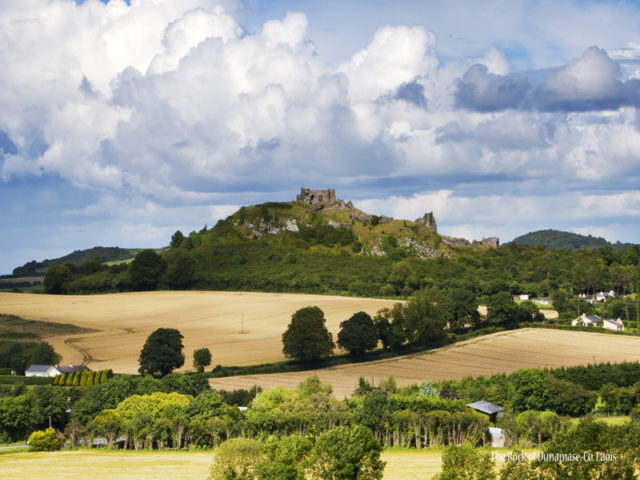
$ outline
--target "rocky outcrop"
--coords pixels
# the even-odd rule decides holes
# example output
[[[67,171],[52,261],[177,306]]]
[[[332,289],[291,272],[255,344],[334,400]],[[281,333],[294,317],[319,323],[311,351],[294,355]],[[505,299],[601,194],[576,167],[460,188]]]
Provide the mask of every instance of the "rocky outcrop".
[[[260,218],[254,224],[247,222],[241,224],[250,231],[255,236],[259,237],[263,234],[277,235],[286,231],[293,232],[298,232],[299,228],[296,220],[292,218],[284,219],[280,222],[270,221],[266,221]],[[237,223],[239,226],[241,223]]]
[[[435,219],[433,212],[427,212],[429,213],[425,213],[423,217],[416,219],[415,222],[423,225],[435,232],[437,232],[437,227]]]
[[[481,240],[475,240],[471,242],[464,238],[460,238],[441,236],[442,242],[450,246],[455,247],[459,247],[478,246],[487,245],[493,248],[497,248],[499,245],[499,237],[488,237]]]
[[[352,221],[358,220],[364,223],[374,223],[374,218],[378,220],[375,223],[388,223],[394,220],[392,217],[380,216],[371,215],[366,213],[357,211],[358,212],[352,212],[350,216]]]
[[[418,257],[424,259],[438,257],[442,255],[432,246],[430,245],[423,245],[418,241],[414,239],[407,237],[400,241],[400,245],[408,249],[414,253]]]

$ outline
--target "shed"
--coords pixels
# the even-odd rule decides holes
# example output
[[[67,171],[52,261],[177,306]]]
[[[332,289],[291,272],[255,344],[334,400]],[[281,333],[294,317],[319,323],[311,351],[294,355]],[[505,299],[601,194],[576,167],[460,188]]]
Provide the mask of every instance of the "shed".
[[[506,441],[506,437],[505,432],[502,428],[489,427],[489,432],[491,439],[492,447],[505,447]]]
[[[468,404],[467,403],[467,407],[471,408],[481,413],[488,415],[491,422],[495,422],[498,417],[499,419],[500,414],[506,410],[504,407],[485,401],[480,401]]]

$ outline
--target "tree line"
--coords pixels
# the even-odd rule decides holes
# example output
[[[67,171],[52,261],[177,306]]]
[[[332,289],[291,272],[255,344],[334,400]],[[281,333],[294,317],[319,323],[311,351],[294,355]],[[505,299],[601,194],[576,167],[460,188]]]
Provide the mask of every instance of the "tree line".
[[[107,266],[95,258],[85,260],[81,265],[66,264],[50,267],[45,278],[45,291],[52,293],[84,293],[118,291],[192,288],[203,289],[305,292],[310,293],[340,293],[362,296],[407,297],[422,289],[464,289],[483,299],[499,292],[547,297],[558,291],[565,291],[571,299],[579,294],[612,290],[621,295],[637,292],[640,280],[640,246],[614,252],[610,245],[594,249],[548,251],[542,246],[533,247],[511,243],[496,249],[455,248],[453,256],[419,259],[392,234],[386,236],[381,246],[386,256],[379,257],[362,254],[362,245],[350,230],[319,223],[295,232],[287,232],[254,239],[240,233],[231,219],[220,221],[212,230],[206,227],[186,236],[178,231],[172,236],[169,248],[158,252],[151,250],[140,251],[133,262]]]

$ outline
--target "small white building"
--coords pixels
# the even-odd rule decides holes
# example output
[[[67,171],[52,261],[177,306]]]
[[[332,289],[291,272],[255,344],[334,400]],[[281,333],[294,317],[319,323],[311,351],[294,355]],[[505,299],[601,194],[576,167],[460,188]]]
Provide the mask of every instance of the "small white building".
[[[31,365],[25,372],[25,376],[30,377],[54,377],[62,373],[62,372],[55,367],[50,365]]]

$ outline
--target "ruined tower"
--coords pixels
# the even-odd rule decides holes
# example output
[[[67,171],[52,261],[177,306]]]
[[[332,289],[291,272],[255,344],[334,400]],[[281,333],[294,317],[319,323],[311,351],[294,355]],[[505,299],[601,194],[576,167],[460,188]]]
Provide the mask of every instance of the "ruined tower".
[[[435,232],[437,232],[437,227],[435,219],[433,212],[429,212],[424,214],[424,216],[415,220],[416,223],[419,223],[434,231]]]

